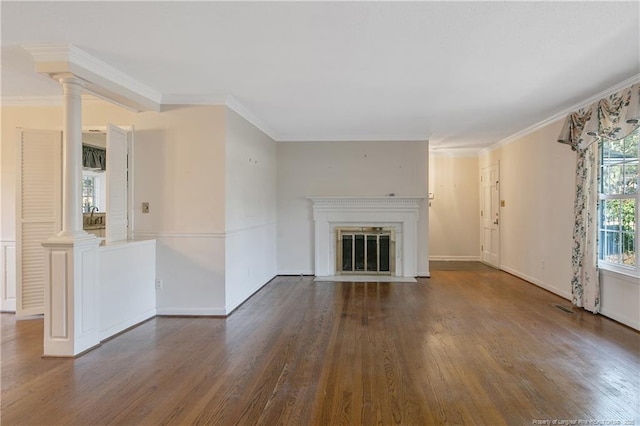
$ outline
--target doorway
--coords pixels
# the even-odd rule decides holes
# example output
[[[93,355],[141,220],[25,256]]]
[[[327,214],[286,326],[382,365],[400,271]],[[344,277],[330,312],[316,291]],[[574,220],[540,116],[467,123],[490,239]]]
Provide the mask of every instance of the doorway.
[[[20,129],[18,137],[18,160],[16,202],[16,313],[20,316],[44,314],[45,261],[42,243],[61,230],[62,206],[62,132],[51,130],[36,130]],[[105,185],[106,189],[105,228],[104,238],[108,241],[119,241],[126,240],[130,231],[128,225],[128,212],[130,195],[128,177],[131,157],[127,156],[132,147],[134,132],[110,125],[106,129],[106,148],[108,152]],[[79,212],[83,209],[83,205],[77,205]]]
[[[481,261],[495,268],[499,268],[500,262],[500,197],[499,193],[500,189],[499,163],[481,169],[481,174],[480,178],[481,184],[481,218],[482,222],[481,239]]]

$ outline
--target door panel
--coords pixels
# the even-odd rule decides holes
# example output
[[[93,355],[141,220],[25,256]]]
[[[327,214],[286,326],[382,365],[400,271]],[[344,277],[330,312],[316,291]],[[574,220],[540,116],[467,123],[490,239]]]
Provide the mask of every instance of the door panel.
[[[127,239],[127,201],[128,197],[127,186],[127,132],[110,124],[107,129],[107,164],[106,168],[107,184],[107,202],[105,236],[107,242],[122,241]]]
[[[481,257],[482,261],[498,269],[500,261],[500,219],[499,214],[500,202],[499,189],[500,185],[499,180],[499,165],[496,164],[482,169],[481,174],[481,183],[482,187],[481,192],[481,202],[482,208],[481,212],[482,218],[482,244]]]
[[[41,244],[50,237],[56,235],[61,229],[61,195],[62,133],[58,131],[19,130],[17,199],[16,260],[16,313],[20,316],[44,314],[45,257]]]

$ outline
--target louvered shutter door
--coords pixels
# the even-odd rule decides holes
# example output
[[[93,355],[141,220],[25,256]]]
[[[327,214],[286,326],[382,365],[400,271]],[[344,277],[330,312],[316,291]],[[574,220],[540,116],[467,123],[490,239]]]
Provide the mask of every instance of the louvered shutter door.
[[[127,132],[113,125],[108,125],[107,136],[107,154],[106,167],[107,185],[106,189],[107,193],[106,225],[105,232],[106,241],[110,242],[126,240],[127,236]]]
[[[17,227],[16,231],[17,295],[17,315],[22,316],[44,313],[44,269],[45,265],[44,250],[41,244],[50,237],[61,231],[61,177],[62,133],[57,131],[23,130],[19,130],[19,151],[18,155],[19,169],[17,187]]]

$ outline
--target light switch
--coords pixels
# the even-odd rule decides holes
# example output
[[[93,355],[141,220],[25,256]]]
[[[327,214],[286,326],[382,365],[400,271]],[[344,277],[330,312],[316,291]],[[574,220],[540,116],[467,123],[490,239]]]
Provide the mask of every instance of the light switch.
[[[142,213],[149,213],[149,202],[142,202]]]

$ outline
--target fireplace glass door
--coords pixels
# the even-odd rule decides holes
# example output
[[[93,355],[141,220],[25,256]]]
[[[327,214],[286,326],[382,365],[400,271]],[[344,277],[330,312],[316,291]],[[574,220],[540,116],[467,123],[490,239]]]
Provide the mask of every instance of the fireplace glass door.
[[[393,252],[392,248],[393,242],[390,230],[383,230],[379,228],[362,228],[357,230],[353,229],[342,229],[338,231],[338,266],[337,271],[341,274],[374,274],[389,275],[392,271],[392,261],[391,257]]]

